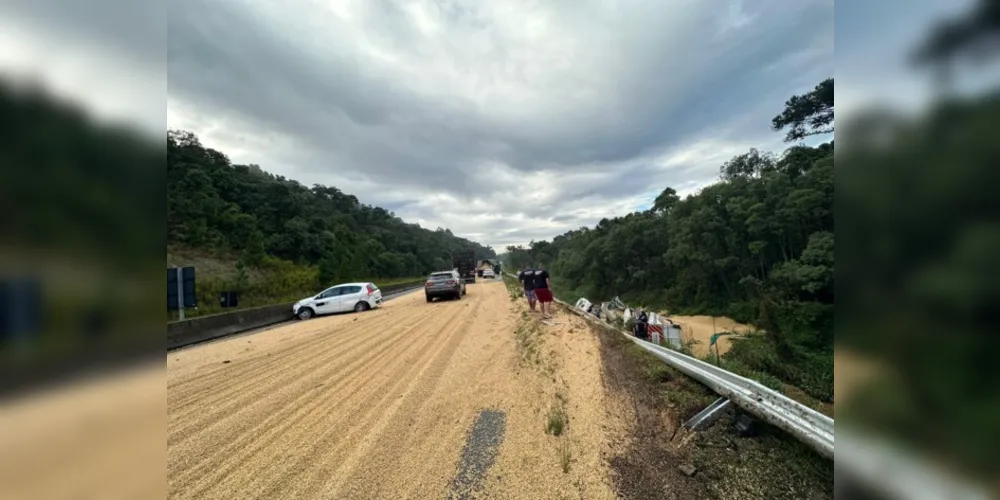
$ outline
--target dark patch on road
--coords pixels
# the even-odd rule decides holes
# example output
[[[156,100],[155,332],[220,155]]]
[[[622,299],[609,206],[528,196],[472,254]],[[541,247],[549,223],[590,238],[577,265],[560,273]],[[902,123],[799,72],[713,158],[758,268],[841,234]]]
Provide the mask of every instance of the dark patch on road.
[[[466,500],[482,486],[482,481],[498,455],[499,447],[503,440],[506,428],[506,414],[500,411],[490,410],[482,410],[478,415],[468,435],[466,443],[463,449],[457,473],[452,483],[449,495],[450,499]]]

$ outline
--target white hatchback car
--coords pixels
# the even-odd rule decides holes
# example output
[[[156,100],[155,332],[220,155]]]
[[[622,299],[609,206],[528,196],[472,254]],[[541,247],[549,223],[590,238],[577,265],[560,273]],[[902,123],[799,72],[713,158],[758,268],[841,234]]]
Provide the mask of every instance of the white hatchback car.
[[[367,282],[363,283],[351,283],[336,285],[314,296],[300,300],[293,305],[293,314],[298,318],[303,320],[320,315],[352,311],[361,312],[378,307],[382,304],[382,292],[374,283]]]
[[[483,271],[483,273],[482,277],[484,278],[488,278],[492,279],[495,278],[495,274],[493,270],[487,269]]]

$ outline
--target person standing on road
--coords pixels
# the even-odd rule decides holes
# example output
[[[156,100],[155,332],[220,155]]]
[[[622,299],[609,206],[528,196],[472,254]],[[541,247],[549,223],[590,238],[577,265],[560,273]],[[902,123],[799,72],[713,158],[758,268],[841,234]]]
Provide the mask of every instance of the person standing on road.
[[[535,312],[536,308],[536,301],[534,276],[535,270],[530,268],[526,269],[523,269],[519,275],[519,280],[521,281],[527,301],[532,312]]]
[[[535,295],[540,305],[542,317],[546,319],[552,318],[551,311],[551,304],[553,300],[553,296],[550,287],[550,277],[548,272],[539,264],[537,264],[534,273],[534,288]]]

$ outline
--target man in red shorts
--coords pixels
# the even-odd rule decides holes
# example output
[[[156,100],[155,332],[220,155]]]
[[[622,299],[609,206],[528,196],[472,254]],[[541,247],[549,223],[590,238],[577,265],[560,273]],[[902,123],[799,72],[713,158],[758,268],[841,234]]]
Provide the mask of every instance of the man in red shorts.
[[[550,279],[549,274],[540,264],[536,264],[534,276],[534,291],[540,305],[542,317],[548,319],[552,317],[551,312],[551,304],[553,300],[553,296],[550,287]]]

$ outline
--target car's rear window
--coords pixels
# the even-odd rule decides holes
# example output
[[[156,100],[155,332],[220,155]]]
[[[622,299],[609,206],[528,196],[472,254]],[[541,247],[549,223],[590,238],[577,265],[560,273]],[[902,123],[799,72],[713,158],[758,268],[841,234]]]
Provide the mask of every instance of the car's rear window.
[[[453,277],[452,273],[448,273],[446,272],[444,273],[434,273],[430,275],[430,278],[435,279],[448,279]]]

